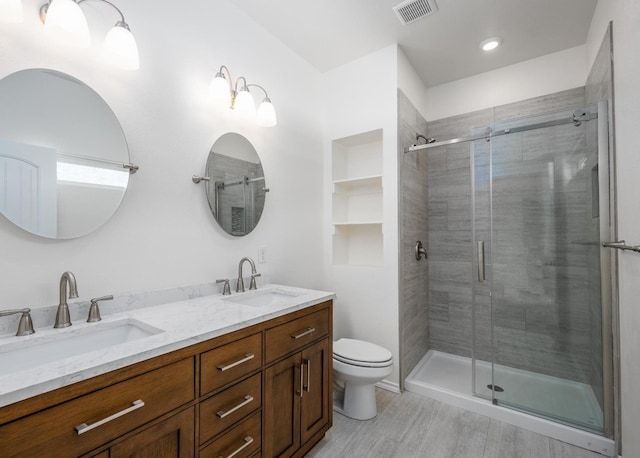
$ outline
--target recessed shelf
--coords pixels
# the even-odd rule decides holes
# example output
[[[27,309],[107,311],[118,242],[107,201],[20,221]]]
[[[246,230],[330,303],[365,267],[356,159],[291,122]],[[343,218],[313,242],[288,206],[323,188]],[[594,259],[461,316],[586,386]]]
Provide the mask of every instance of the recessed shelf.
[[[340,139],[334,140],[332,144],[333,154],[332,172],[334,181],[338,181],[370,176],[382,175],[382,129],[377,130]]]
[[[334,185],[349,188],[363,186],[368,186],[373,185],[382,186],[382,174],[378,175],[375,175],[342,179],[333,181]]]
[[[369,266],[383,266],[383,237],[382,224],[383,218],[382,129],[335,140],[332,144],[332,166],[333,192],[332,197],[333,247],[333,263],[337,265],[343,264]]]
[[[376,224],[355,224],[335,225],[335,232],[333,238],[333,265],[383,266],[383,256],[382,247],[383,243],[382,224],[377,222]]]

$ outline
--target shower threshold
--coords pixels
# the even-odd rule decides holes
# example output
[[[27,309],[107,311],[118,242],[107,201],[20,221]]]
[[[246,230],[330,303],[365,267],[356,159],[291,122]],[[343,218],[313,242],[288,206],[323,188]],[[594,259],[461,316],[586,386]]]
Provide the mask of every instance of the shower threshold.
[[[429,350],[405,380],[405,387],[407,391],[419,394],[544,435],[611,457],[616,455],[614,441],[594,433],[575,428],[567,425],[516,410],[492,404],[491,400],[472,395],[472,359],[437,351]],[[561,389],[578,391],[583,398],[575,404],[577,408],[583,409],[582,415],[596,424],[602,424],[595,396],[577,383],[571,385],[564,380],[520,370],[499,366],[500,379],[495,382],[504,388],[504,392],[496,392],[496,398],[507,402],[514,391],[509,388],[515,386],[522,387],[535,377],[536,383],[530,386],[541,386],[545,389],[544,383],[554,385],[556,393],[562,381],[566,386]],[[482,386],[481,396],[491,397],[491,390],[486,386],[491,384],[491,366],[487,363],[478,363],[476,373],[478,386]],[[540,393],[534,394],[540,396],[542,402],[554,402],[553,397]],[[562,394],[565,398],[569,390]]]

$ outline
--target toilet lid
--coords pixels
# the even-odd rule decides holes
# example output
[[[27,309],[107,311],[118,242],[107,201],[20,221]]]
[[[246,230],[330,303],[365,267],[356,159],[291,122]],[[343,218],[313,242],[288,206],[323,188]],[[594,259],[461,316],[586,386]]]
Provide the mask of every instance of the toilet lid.
[[[348,364],[360,365],[364,365],[372,367],[383,367],[392,364],[392,356],[391,352],[384,348],[372,343],[359,340],[342,338],[334,342],[333,347],[333,357],[338,360]]]

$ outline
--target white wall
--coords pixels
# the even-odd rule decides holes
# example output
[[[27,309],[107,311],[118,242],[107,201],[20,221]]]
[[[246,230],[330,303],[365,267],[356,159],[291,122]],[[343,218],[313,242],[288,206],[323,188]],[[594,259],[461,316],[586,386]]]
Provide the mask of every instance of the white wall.
[[[640,3],[636,0],[599,0],[587,41],[588,58],[592,62],[597,52],[609,21],[613,20],[614,77],[618,205],[618,236],[631,244],[640,244],[640,207],[638,200],[640,185],[638,178],[640,171],[640,139],[638,135],[638,121],[640,117],[640,54],[637,47],[640,42]],[[640,419],[640,337],[640,254],[624,252],[619,254],[619,294],[620,310],[622,437],[622,456],[631,458],[640,456],[640,437],[638,430]]]
[[[322,135],[320,125],[321,100],[319,90],[322,75],[227,1],[201,1],[161,2],[141,0],[120,5],[139,45],[141,69],[131,73],[107,67],[100,55],[102,37],[115,21],[115,13],[98,3],[83,4],[93,35],[93,45],[87,50],[56,49],[48,44],[38,18],[39,0],[24,0],[25,24],[0,24],[0,77],[25,68],[44,67],[66,72],[88,84],[104,98],[119,118],[130,147],[132,162],[140,166],[116,215],[94,234],[66,242],[32,237],[0,216],[0,309],[57,304],[59,277],[66,269],[76,273],[81,300],[105,294],[171,287],[212,281],[220,277],[236,278],[238,262],[243,255],[257,258],[259,246],[267,246],[267,263],[258,265],[258,269],[280,283],[319,288],[324,286],[322,259],[322,192]],[[209,149],[216,139],[228,130],[245,134],[254,145],[262,158],[269,189],[264,214],[256,230],[244,238],[234,238],[223,232],[211,216],[202,185],[193,185],[191,175],[203,173]],[[206,103],[207,88],[211,79],[221,64],[228,65],[234,78],[241,75],[266,88],[278,112],[279,125],[268,129],[240,124],[213,111]]]
[[[448,117],[562,91],[584,85],[588,74],[585,58],[585,45],[572,48],[459,80],[429,88],[426,92],[426,112],[422,114],[429,121]]]
[[[408,60],[402,49],[398,48],[398,88],[401,89],[423,117],[424,117],[427,112],[427,93],[424,84],[414,68]]]
[[[325,205],[324,243],[326,247],[324,261],[327,273],[327,283],[338,297],[334,311],[334,324],[335,338],[346,337],[360,339],[376,343],[390,350],[396,362],[399,360],[398,313],[398,270],[397,113],[397,46],[393,45],[368,55],[324,74],[324,133]],[[332,236],[331,213],[331,145],[333,140],[378,129],[383,128],[383,225],[384,239],[382,267],[367,267],[344,265],[333,265],[331,257]],[[396,384],[400,381],[397,363],[388,381]]]

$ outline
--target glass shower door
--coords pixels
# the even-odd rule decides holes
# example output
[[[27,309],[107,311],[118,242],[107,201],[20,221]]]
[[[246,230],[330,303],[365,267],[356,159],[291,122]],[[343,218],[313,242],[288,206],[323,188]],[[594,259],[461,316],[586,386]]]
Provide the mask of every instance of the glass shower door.
[[[472,245],[471,250],[473,254],[472,271],[472,286],[473,356],[472,361],[473,391],[475,395],[489,399],[493,397],[493,338],[491,300],[492,263],[491,214],[491,143],[488,139],[482,138],[471,143],[471,147],[472,223]],[[492,130],[493,125],[474,128],[471,134],[481,136],[488,134]]]
[[[599,178],[597,120],[572,109],[567,111],[495,123],[490,144],[474,154],[475,180],[474,231],[476,270],[484,268],[485,279],[481,282],[480,271],[474,291],[475,344],[481,347],[475,351],[475,388],[478,395],[489,397],[497,404],[524,411],[596,432],[603,432],[603,378],[602,315],[600,281],[600,249]],[[490,364],[483,364],[484,353],[489,354]],[[584,112],[598,112],[593,106]],[[491,351],[484,351],[488,341]],[[481,257],[484,241],[484,262]],[[485,324],[488,312],[490,324]]]

